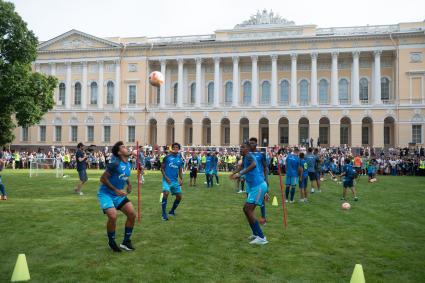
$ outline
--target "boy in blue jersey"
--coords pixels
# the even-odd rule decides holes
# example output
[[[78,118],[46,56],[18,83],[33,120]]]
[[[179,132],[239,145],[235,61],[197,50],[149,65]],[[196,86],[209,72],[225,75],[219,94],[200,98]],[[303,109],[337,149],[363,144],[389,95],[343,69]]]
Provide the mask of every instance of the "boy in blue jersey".
[[[260,175],[266,183],[268,187],[269,186],[268,179],[268,170],[266,157],[265,153],[264,153],[257,151],[257,142],[258,142],[257,138],[253,137],[249,139],[250,149],[251,153],[253,154],[256,159],[256,164]],[[261,209],[261,213],[260,224],[265,225],[267,221],[266,218],[266,212],[265,203],[264,201],[260,208]],[[268,199],[268,194],[265,195],[266,199],[267,201]]]
[[[130,238],[133,230],[136,214],[134,207],[126,195],[131,192],[132,187],[129,179],[131,170],[131,166],[128,159],[131,154],[128,149],[124,146],[123,142],[119,141],[112,147],[112,152],[116,158],[115,161],[108,164],[107,168],[100,179],[101,184],[97,195],[101,208],[108,218],[107,225],[108,245],[115,252],[121,252],[121,248],[128,251],[134,250]],[[124,239],[119,248],[115,241],[115,234],[117,215],[117,210],[121,210],[127,217],[125,225],[125,230]],[[123,190],[127,184],[127,192]]]
[[[321,161],[317,159],[319,157],[313,154],[313,150],[310,146],[310,148],[308,148],[307,153],[305,157],[305,161],[307,162],[308,168],[308,173],[311,184],[311,193],[314,193],[316,187],[318,190],[319,193],[320,191],[320,187],[318,179],[317,181],[317,176],[316,171],[317,163]]]
[[[285,202],[288,202],[289,193],[290,191],[290,203],[294,203],[295,190],[297,182],[299,177],[301,178],[302,176],[302,172],[301,163],[298,154],[299,154],[299,150],[296,146],[291,154],[289,154],[286,160],[286,169],[287,167],[286,175],[286,179]]]
[[[208,151],[206,156],[205,169],[205,173],[206,177],[207,187],[212,187],[213,185],[213,178],[212,178],[214,163],[214,159],[210,152]]]
[[[342,172],[340,176],[340,180],[343,176],[343,195],[341,199],[345,201],[348,188],[350,188],[352,192],[354,197],[354,201],[358,201],[358,199],[354,185],[354,180],[357,174],[353,167],[351,163],[351,159],[347,157],[345,160],[345,164],[342,169]]]
[[[219,160],[216,153],[213,152],[212,155],[213,161],[212,165],[211,178],[211,185],[213,182],[214,175],[216,180],[216,185],[219,185],[218,168],[219,164]]]
[[[250,143],[244,143],[241,147],[241,154],[243,157],[241,166],[233,172],[230,176],[231,179],[237,179],[244,175],[247,185],[247,189],[249,186],[248,195],[243,209],[253,233],[249,238],[251,244],[263,245],[269,243],[264,235],[259,223],[256,218],[254,211],[256,206],[260,206],[263,204],[265,195],[268,191],[267,184],[261,176],[257,166],[255,157],[250,152]]]
[[[300,202],[308,202],[307,193],[308,173],[308,166],[304,158],[304,153],[301,152],[299,155],[301,168],[303,169],[303,171],[301,179],[299,180],[300,198]]]
[[[181,147],[179,143],[173,143],[171,153],[165,157],[161,166],[161,172],[163,176],[162,185],[162,189],[163,195],[161,205],[162,203],[162,220],[166,221],[168,220],[168,216],[166,212],[167,202],[168,197],[169,193],[176,196],[176,197],[171,210],[167,213],[172,216],[176,216],[175,211],[182,199],[182,192],[181,187],[183,183],[183,161],[181,156],[179,153]]]

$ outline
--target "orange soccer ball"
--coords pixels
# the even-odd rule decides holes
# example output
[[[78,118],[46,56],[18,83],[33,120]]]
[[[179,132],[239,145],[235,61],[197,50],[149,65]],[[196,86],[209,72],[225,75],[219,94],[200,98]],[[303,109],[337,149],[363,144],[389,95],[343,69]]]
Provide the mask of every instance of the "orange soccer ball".
[[[349,210],[351,207],[350,203],[346,202],[344,202],[341,206],[342,209],[345,210]]]
[[[160,87],[160,85],[164,83],[164,77],[162,73],[158,71],[153,71],[149,76],[149,81],[151,85],[156,87]]]

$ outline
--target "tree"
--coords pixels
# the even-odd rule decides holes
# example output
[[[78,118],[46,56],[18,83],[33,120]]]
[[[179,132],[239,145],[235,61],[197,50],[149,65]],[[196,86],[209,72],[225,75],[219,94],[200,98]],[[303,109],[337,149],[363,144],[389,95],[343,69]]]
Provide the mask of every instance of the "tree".
[[[34,62],[37,56],[37,50],[38,40],[32,31],[28,30],[27,25],[15,11],[14,4],[0,0],[0,146],[12,142],[14,138],[13,130],[17,125],[21,127],[28,127],[38,123],[46,112],[53,108],[54,103],[53,94],[57,84],[57,79],[54,77],[32,72],[31,64]]]

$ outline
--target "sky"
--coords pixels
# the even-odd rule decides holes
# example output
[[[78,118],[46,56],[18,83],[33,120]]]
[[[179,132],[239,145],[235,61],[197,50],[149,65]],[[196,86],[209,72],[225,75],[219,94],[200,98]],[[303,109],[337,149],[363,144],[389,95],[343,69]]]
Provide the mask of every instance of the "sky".
[[[33,30],[40,41],[48,40],[72,29],[76,29],[98,37],[119,37],[146,36],[150,37],[186,35],[211,34],[220,29],[230,29],[248,18],[259,10],[270,9],[284,18],[300,25],[307,24],[314,24],[321,28],[370,25],[382,25],[425,20],[425,0],[410,0],[406,1],[394,0],[368,0],[334,1],[326,0],[314,1],[298,0],[294,1],[278,0],[182,0],[178,1],[166,0],[118,0],[12,0],[16,10],[28,25],[29,29]]]

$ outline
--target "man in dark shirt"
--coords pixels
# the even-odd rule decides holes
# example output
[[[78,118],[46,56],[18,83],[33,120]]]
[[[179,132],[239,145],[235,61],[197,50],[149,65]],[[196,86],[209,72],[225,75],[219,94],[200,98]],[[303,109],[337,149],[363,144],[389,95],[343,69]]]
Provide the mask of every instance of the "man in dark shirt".
[[[77,185],[75,192],[80,195],[83,195],[83,192],[81,190],[82,186],[86,183],[88,179],[86,171],[87,165],[87,157],[84,152],[83,149],[84,145],[80,142],[77,146],[76,156],[76,162],[77,166],[76,167],[79,177],[80,181]]]

